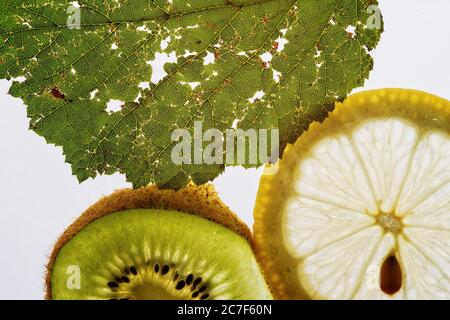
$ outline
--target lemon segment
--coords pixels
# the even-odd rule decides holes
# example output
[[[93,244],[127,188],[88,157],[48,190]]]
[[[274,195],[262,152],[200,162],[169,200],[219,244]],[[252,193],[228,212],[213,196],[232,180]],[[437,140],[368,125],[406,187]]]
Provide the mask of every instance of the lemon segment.
[[[268,279],[278,298],[349,299],[450,299],[450,102],[432,95],[412,90],[384,89],[355,94],[336,106],[336,110],[322,124],[316,123],[292,145],[288,147],[275,175],[262,175],[254,213],[255,219],[254,227],[256,248]],[[389,262],[394,262],[393,269],[389,272]]]

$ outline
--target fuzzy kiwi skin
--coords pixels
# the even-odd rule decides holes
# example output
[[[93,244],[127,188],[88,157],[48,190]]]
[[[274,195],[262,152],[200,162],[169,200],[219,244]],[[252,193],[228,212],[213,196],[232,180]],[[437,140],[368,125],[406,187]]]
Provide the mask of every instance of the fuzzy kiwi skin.
[[[47,267],[45,280],[46,292],[45,299],[52,300],[52,292],[51,277],[54,264],[59,253],[63,246],[77,234],[81,230],[95,220],[110,214],[121,211],[132,209],[153,209],[174,210],[189,214],[195,215],[221,225],[233,231],[243,237],[250,245],[253,250],[254,248],[252,234],[248,227],[220,200],[212,185],[195,186],[191,184],[178,191],[168,190],[160,190],[155,186],[150,186],[136,190],[126,189],[118,191],[109,196],[103,198],[87,210],[71,225],[66,230],[59,238],[56,243],[51,254]]]

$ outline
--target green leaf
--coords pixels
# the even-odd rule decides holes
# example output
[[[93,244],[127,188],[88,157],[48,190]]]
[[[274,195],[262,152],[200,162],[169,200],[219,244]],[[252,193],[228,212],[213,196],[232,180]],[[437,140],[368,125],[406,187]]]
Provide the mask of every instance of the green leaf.
[[[243,129],[280,129],[280,149],[292,142],[315,120],[322,121],[338,99],[342,101],[352,89],[362,85],[372,69],[372,59],[368,53],[377,44],[382,28],[369,28],[366,24],[372,13],[366,9],[377,1],[361,0],[148,0],[78,0],[81,22],[79,30],[67,27],[70,1],[38,0],[28,1],[0,0],[0,78],[15,79],[9,93],[21,98],[28,107],[31,128],[50,143],[63,147],[67,162],[71,163],[73,171],[80,181],[101,174],[124,173],[136,188],[153,182],[166,187],[182,187],[191,179],[198,183],[205,183],[223,172],[224,165],[189,164],[175,165],[171,159],[171,152],[176,143],[171,140],[173,130],[186,128],[192,133],[195,121],[203,121],[203,129],[216,128],[223,131],[236,125]],[[114,100],[124,102],[118,111],[112,112],[108,106]],[[169,61],[158,71],[157,61]],[[259,99],[252,99],[258,91],[265,94]],[[349,25],[354,27],[354,34],[347,33]]]

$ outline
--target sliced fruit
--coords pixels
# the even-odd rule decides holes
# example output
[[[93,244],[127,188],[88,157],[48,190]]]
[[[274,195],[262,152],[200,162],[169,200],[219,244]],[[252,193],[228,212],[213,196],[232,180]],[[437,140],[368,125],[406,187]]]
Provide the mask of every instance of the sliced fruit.
[[[278,298],[291,299],[313,298],[318,299],[450,299],[450,102],[432,95],[412,90],[387,89],[357,93],[338,105],[336,109],[323,124],[315,123],[295,144],[288,147],[277,174],[262,176],[254,212],[255,224],[254,228],[256,248],[269,282]]]
[[[53,299],[208,299],[271,299],[271,295],[252,250],[251,234],[247,227],[220,201],[211,186],[198,187],[191,185],[180,191],[162,191],[149,187],[135,191],[123,190],[103,199],[89,209],[61,236],[52,253],[47,272],[47,299]]]

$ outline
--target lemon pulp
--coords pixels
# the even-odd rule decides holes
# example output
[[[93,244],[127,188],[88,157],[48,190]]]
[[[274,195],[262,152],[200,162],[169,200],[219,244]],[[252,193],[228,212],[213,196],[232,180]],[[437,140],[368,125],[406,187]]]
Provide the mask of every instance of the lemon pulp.
[[[257,250],[271,284],[279,298],[356,299],[450,299],[450,103],[443,99],[414,90],[385,89],[365,92],[351,96],[335,110],[323,124],[316,123],[287,150],[276,175],[262,177],[255,211],[255,239]],[[390,266],[392,272],[381,272]]]

